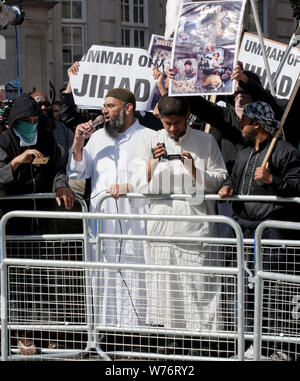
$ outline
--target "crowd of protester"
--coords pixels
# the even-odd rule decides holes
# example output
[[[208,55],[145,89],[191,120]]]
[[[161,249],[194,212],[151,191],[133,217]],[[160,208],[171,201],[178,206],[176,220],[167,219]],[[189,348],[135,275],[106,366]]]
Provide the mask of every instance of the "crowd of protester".
[[[50,101],[42,89],[26,95],[15,81],[10,81],[5,88],[6,94],[2,94],[2,110],[9,99],[7,119],[1,113],[0,160],[0,196],[55,192],[58,205],[64,204],[67,210],[71,210],[78,194],[87,200],[91,212],[97,212],[99,197],[106,192],[113,196],[101,205],[101,213],[150,213],[164,215],[225,215],[233,218],[240,224],[245,238],[253,238],[256,227],[264,220],[300,221],[299,207],[292,204],[245,202],[225,202],[227,197],[235,195],[255,195],[295,197],[300,195],[300,132],[297,126],[297,105],[299,101],[299,90],[289,113],[282,133],[278,139],[266,166],[261,165],[273,138],[280,126],[280,122],[286,106],[264,89],[258,76],[253,72],[244,70],[240,62],[234,69],[231,79],[236,81],[236,92],[230,96],[218,96],[214,103],[201,96],[168,97],[168,83],[175,75],[170,67],[167,71],[167,78],[155,67],[153,72],[161,97],[154,112],[137,112],[135,96],[126,89],[113,89],[107,93],[102,110],[103,119],[101,125],[95,126],[92,118],[79,112],[74,102],[70,81],[58,100]],[[99,286],[92,291],[100,304],[99,323],[135,326],[150,324],[169,328],[216,329],[217,323],[214,319],[221,291],[215,288],[205,308],[200,304],[205,290],[197,278],[192,286],[179,274],[177,282],[171,282],[159,275],[146,276],[140,272],[103,270],[103,277],[109,279],[109,288]],[[182,265],[203,265],[207,259],[197,255],[197,250],[175,244],[168,247],[156,245],[145,248],[142,243],[127,240],[112,250],[104,245],[101,259],[97,250],[92,249],[92,260],[119,263]],[[203,237],[232,236],[232,232],[202,223],[148,221],[107,221],[102,226],[104,234],[140,234],[188,237]],[[121,197],[129,192],[172,194],[218,194],[220,202],[191,203],[186,200],[155,200],[148,204]],[[39,234],[56,231],[52,220],[41,221],[34,219],[31,224],[21,222],[8,224],[8,234]],[[55,210],[53,201],[33,200],[8,202],[1,200],[0,215],[14,209]],[[268,228],[264,237],[280,239],[295,238],[295,232]],[[270,256],[267,262],[270,270],[287,262],[281,253],[281,258]],[[69,78],[78,73],[79,65],[76,61],[68,70]],[[90,220],[90,235],[97,236],[96,221]],[[178,309],[166,308],[177,303],[180,298],[184,301]],[[180,323],[172,311],[183,317]],[[209,133],[204,129],[209,124]]]

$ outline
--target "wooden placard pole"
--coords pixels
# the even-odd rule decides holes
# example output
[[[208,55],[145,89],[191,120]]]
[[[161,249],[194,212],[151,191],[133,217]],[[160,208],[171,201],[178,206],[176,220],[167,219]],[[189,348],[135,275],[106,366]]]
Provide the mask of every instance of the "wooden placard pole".
[[[216,103],[216,99],[217,95],[214,94],[210,96],[210,102],[215,103]],[[203,130],[207,133],[209,133],[211,128],[211,125],[207,123],[205,126],[205,130]]]
[[[286,107],[282,118],[280,123],[280,127],[279,129],[274,136],[272,140],[270,145],[263,162],[261,167],[266,167],[268,161],[278,138],[283,129],[284,125],[285,122],[288,115],[297,93],[300,85],[300,75],[299,75],[288,103]]]

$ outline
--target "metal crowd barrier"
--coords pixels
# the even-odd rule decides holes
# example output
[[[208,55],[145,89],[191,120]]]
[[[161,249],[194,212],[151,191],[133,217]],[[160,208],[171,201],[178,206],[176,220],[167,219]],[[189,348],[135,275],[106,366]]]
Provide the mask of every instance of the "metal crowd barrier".
[[[248,281],[256,291],[257,274],[261,274],[259,267],[253,274],[244,263],[244,249],[247,245],[252,247],[256,246],[255,254],[259,263],[260,245],[267,246],[289,247],[293,245],[299,245],[299,241],[260,240],[258,244],[251,240],[243,239],[240,226],[233,219],[223,216],[169,216],[90,213],[84,212],[40,212],[16,211],[5,214],[1,220],[1,251],[2,255],[1,272],[1,350],[2,360],[36,360],[99,357],[107,361],[119,358],[131,359],[210,360],[244,360],[245,339],[254,340],[255,358],[259,358],[261,342],[265,339],[265,333],[261,336],[258,315],[261,310],[255,309],[255,326],[253,332],[245,332],[244,310],[245,286],[244,272],[248,273]],[[99,323],[96,318],[98,314],[98,306],[93,290],[94,281],[99,282],[101,272],[110,270],[114,272],[135,271],[140,273],[165,272],[171,276],[181,274],[202,274],[209,277],[216,275],[222,277],[222,297],[226,297],[228,289],[233,299],[230,302],[232,310],[224,308],[221,312],[231,318],[225,329],[221,328],[214,331],[172,328],[144,325],[138,327]],[[229,247],[237,257],[237,262],[230,266],[156,266],[126,263],[92,262],[90,249],[93,244],[101,254],[103,240],[127,241],[143,241],[150,244],[156,242],[163,244],[200,244],[215,248],[217,252],[223,253],[224,249]],[[234,230],[236,237],[231,239],[214,237],[206,238],[146,236],[137,236],[118,234],[105,234],[101,232],[101,224],[102,220],[189,221],[227,224]],[[54,303],[48,300],[44,301],[39,296],[37,303],[37,307],[47,311],[47,304],[60,306],[64,312],[58,320],[37,316],[29,316],[29,321],[23,320],[27,312],[36,313],[35,305],[32,300],[27,301],[23,287],[13,296],[18,297],[18,292],[24,300],[21,312],[10,305],[12,294],[10,288],[9,277],[18,279],[19,273],[27,272],[25,278],[30,280],[31,293],[35,296],[36,270],[38,274],[45,270],[44,281],[50,283],[47,293],[52,293],[51,282],[57,282],[57,274],[63,274],[66,270],[70,270],[70,278],[77,282],[77,275],[72,275],[74,271],[80,271],[82,275],[79,294],[67,300],[68,292],[59,292]],[[32,239],[39,240],[49,239],[58,242],[79,239],[83,242],[83,260],[59,260],[7,257],[6,241],[22,239],[26,241]],[[83,221],[83,234],[74,235],[12,236],[5,236],[5,225],[13,217],[28,218],[78,219]],[[184,346],[179,351],[171,350],[167,355],[154,352],[159,339],[164,343],[164,339],[169,337],[203,345],[205,343],[225,345],[224,356],[218,354],[218,350],[207,349],[208,355],[201,352],[197,354],[183,352]],[[50,335],[55,335],[56,347],[41,345],[42,350],[34,354],[21,355],[21,350],[16,344],[12,344],[12,331],[18,332],[25,330],[37,335],[42,343],[50,344]],[[274,196],[234,196],[226,201],[237,201],[300,202],[300,198],[292,198],[286,199]],[[146,199],[195,199],[192,195],[150,195],[128,194],[124,197]],[[99,220],[97,236],[93,237],[89,234],[88,220]],[[203,200],[221,201],[217,195],[204,195]],[[75,314],[78,319],[73,319],[74,300],[81,312]],[[103,201],[110,196],[105,193],[98,204],[100,210]],[[143,351],[153,337],[157,339],[154,345],[149,344],[147,351]],[[138,350],[131,345],[137,337],[139,341]],[[55,290],[60,290],[64,281],[59,280]],[[111,336],[116,342],[106,341],[106,336]],[[296,342],[295,337],[290,337],[287,341]],[[276,281],[281,281],[281,275],[277,274]],[[12,316],[11,311],[17,311],[17,316]],[[288,278],[292,282],[296,282],[296,278]],[[37,294],[45,295],[41,290]],[[66,314],[64,305],[68,306]]]
[[[300,197],[296,197],[284,198],[276,196],[263,196],[259,195],[251,196],[233,196],[223,201],[216,195],[206,195],[200,196],[181,194],[164,195],[156,194],[138,194],[133,193],[123,196],[132,199],[141,199],[146,201],[167,199],[180,200],[195,200],[199,199],[203,201],[239,202],[250,201],[264,202],[285,203],[300,203]],[[243,238],[245,285],[244,295],[247,300],[251,298],[256,286],[255,268],[257,260],[256,257],[258,249],[254,239],[247,239]],[[259,250],[265,250],[273,252],[280,251],[286,251],[287,252],[296,250],[300,244],[300,240],[291,240],[261,239],[260,242]],[[258,311],[253,309],[254,303],[253,304],[249,303],[245,303],[245,322],[246,320],[244,338],[249,343],[253,343],[256,334],[254,324],[254,313]],[[265,360],[278,359],[279,353],[279,360],[283,360],[286,358],[298,359],[299,355],[296,348],[292,348],[281,350],[271,345],[268,349],[263,351],[268,355],[260,357]],[[233,248],[236,242],[235,238],[227,238],[223,244],[224,250]],[[98,204],[98,211],[100,211],[103,203],[111,195],[103,194]],[[295,310],[299,304],[297,302],[300,298],[296,293],[292,302]],[[253,345],[250,345],[250,352],[245,354],[247,359],[253,359]],[[300,256],[294,255],[291,261],[296,265],[298,262],[300,267]],[[297,330],[294,328],[294,338],[288,339],[293,342],[298,342],[297,334]],[[294,275],[300,275],[300,269],[298,268]],[[288,223],[290,228],[298,224],[293,223]],[[101,222],[99,221],[98,227],[100,232]],[[281,333],[281,341],[284,341]],[[229,294],[231,293],[229,284]],[[249,262],[245,261],[247,257]],[[289,336],[292,336],[290,331]],[[288,356],[285,355],[288,351]]]
[[[121,198],[138,199],[147,201],[156,200],[192,200],[209,201],[217,201],[222,203],[231,202],[245,202],[247,201],[258,202],[291,203],[300,204],[300,197],[287,197],[285,198],[277,196],[253,195],[235,195],[222,200],[217,194],[205,194],[201,196],[197,195],[177,194],[146,194],[132,193],[128,193]],[[104,192],[99,198],[97,210],[100,211],[102,205],[105,200],[111,198],[110,194]],[[254,245],[254,239],[248,239],[244,239],[244,243],[250,245]],[[280,240],[272,240],[273,243],[278,245],[283,242]],[[228,243],[234,243],[236,239],[232,238],[228,238]],[[292,244],[298,242],[296,241],[289,240],[288,243]],[[264,240],[263,238],[262,243],[267,243],[271,240]]]
[[[89,249],[86,238],[88,231],[87,221],[82,218],[80,227],[81,233],[72,234],[68,233],[55,234],[31,235],[6,235],[6,254],[13,255],[17,261],[27,257],[32,258],[33,254],[35,259],[50,258],[56,261],[75,257],[81,261],[87,261],[89,257]],[[51,274],[52,280],[58,277],[62,278],[60,284],[55,290],[59,287],[67,287],[69,295],[71,289],[77,289],[79,281],[84,284],[84,280],[82,276],[74,273],[67,273],[63,271],[59,274],[55,272]],[[11,200],[15,201],[24,200],[42,200],[51,199],[55,200],[56,196],[55,193],[39,193],[37,194],[26,194],[1,197],[0,200],[4,201]],[[81,212],[88,212],[87,206],[85,200],[79,195],[77,195],[77,201]],[[13,307],[13,301],[10,306],[10,311],[12,315],[11,320],[13,320],[20,311]],[[84,314],[88,322],[92,314],[90,311],[85,311]],[[84,298],[88,298],[89,288],[84,289]],[[77,304],[80,296],[75,295],[73,299]],[[69,312],[60,310],[55,315]],[[20,274],[15,274],[15,278],[20,276]],[[41,274],[35,274],[35,276],[41,276]],[[27,279],[24,274],[23,280]],[[4,308],[3,303],[0,305]],[[23,310],[22,314],[26,315]],[[71,278],[68,281],[67,277]],[[45,316],[47,319],[49,316]]]
[[[265,229],[270,228],[294,230],[300,230],[300,223],[279,221],[265,221],[257,227],[255,235],[256,257],[255,275],[254,279],[255,285],[255,295],[254,338],[253,349],[255,361],[264,360],[274,356],[278,356],[274,359],[288,361],[299,360],[300,348],[300,316],[299,311],[300,289],[300,274],[299,270],[300,260],[300,241],[293,241],[294,252],[288,252],[286,242],[282,241],[282,249],[278,256],[285,257],[291,254],[292,260],[280,261],[276,269],[264,269],[264,249],[262,245],[262,235]]]
[[[78,357],[93,352],[108,362],[112,356],[126,355],[126,358],[143,358],[158,359],[163,358],[176,359],[201,360],[201,356],[183,355],[166,355],[138,353],[130,351],[116,351],[102,350],[103,342],[97,340],[97,334],[112,331],[126,336],[126,332],[130,331],[129,339],[134,334],[158,335],[159,328],[145,325],[141,327],[119,327],[105,326],[95,322],[96,309],[94,301],[87,300],[91,305],[86,310],[93,310],[89,324],[73,326],[65,321],[54,324],[50,321],[41,321],[32,319],[32,324],[23,323],[17,324],[11,324],[9,316],[8,270],[20,266],[27,269],[41,268],[46,269],[85,269],[85,275],[90,277],[86,283],[91,290],[90,283],[94,278],[93,272],[105,269],[117,271],[128,270],[147,272],[167,271],[171,273],[185,272],[203,274],[209,277],[215,275],[237,277],[237,294],[239,307],[236,311],[238,327],[232,332],[217,331],[213,332],[196,332],[189,330],[174,331],[174,329],[164,330],[164,334],[179,334],[183,336],[214,337],[229,338],[238,342],[237,349],[233,354],[237,354],[239,360],[243,360],[244,347],[243,320],[243,275],[243,261],[242,238],[239,225],[231,219],[220,216],[209,216],[201,217],[193,216],[182,218],[182,216],[129,215],[121,215],[81,213],[41,212],[16,211],[5,214],[1,221],[2,245],[1,295],[2,303],[2,336],[2,360],[13,359],[32,359],[36,360],[40,359]],[[187,266],[162,266],[140,265],[121,263],[106,263],[20,259],[6,257],[6,247],[5,226],[8,220],[15,217],[26,218],[38,218],[89,219],[144,220],[152,220],[183,221],[206,222],[213,223],[218,222],[227,223],[235,230],[237,237],[237,248],[238,266],[234,268],[224,268],[216,266],[191,267]],[[34,331],[43,331],[50,332],[56,331],[77,333],[81,334],[85,333],[87,336],[84,340],[85,347],[78,350],[73,349],[68,351],[67,348],[55,350],[45,349],[42,353],[33,355],[27,354],[26,358],[18,353],[12,354],[8,332],[24,329]],[[173,242],[180,241],[199,244],[206,241],[210,244],[215,244],[214,238],[192,238],[170,237],[166,240]],[[127,237],[123,236],[121,238],[165,241],[164,237],[151,237],[146,236],[136,237],[131,236]],[[99,239],[113,238],[110,235],[100,234]],[[94,240],[87,237],[89,242],[97,243],[98,239]],[[225,242],[219,239],[219,243]]]
[[[199,330],[196,332],[184,330],[162,328],[144,328],[143,332],[155,334],[157,336],[167,335],[172,336],[174,339],[188,336],[193,337],[201,337],[198,343],[201,347],[205,340],[209,342],[209,346],[218,345],[218,339],[234,339],[238,334],[238,347],[235,353],[231,353],[231,357],[237,354],[236,358],[241,359],[243,355],[244,342],[240,332],[244,332],[243,324],[241,320],[243,316],[239,315],[236,319],[235,323],[232,323],[232,332],[217,332],[215,335],[211,332],[206,332]],[[197,239],[187,237],[157,236],[138,236],[119,234],[103,234],[101,231],[101,220],[99,220],[97,226],[98,248],[100,245],[100,240],[110,239],[129,240],[141,240],[163,244],[174,244],[178,243],[185,244],[193,242],[204,242],[213,246],[217,246],[221,250],[223,250],[223,246],[227,244],[228,239],[213,237],[198,237]],[[214,223],[224,223],[233,227],[232,223],[236,224],[232,219],[222,216],[207,216],[203,217],[195,216],[157,216],[148,214],[148,217],[140,216],[138,220],[155,221],[199,221]],[[226,276],[233,270],[238,278],[238,290],[242,290],[243,275],[244,267],[242,249],[239,242],[241,231],[237,232],[236,228],[234,228],[236,238],[232,240],[237,248],[237,264],[231,268],[218,267],[218,273]],[[126,194],[124,198],[136,198],[148,200],[151,199],[186,199],[187,195],[154,195]],[[99,331],[111,332],[115,334],[122,333],[126,336],[126,332],[123,328],[104,326],[95,327]],[[136,357],[136,353],[125,351],[120,344],[120,350],[116,349],[109,354],[121,356]],[[172,268],[166,265],[160,269],[169,272],[181,273],[184,269],[177,265]],[[213,355],[200,357],[199,353],[197,357],[189,357],[194,360],[216,360],[219,355]],[[100,211],[103,203],[111,195],[103,194],[98,201],[98,212]],[[140,358],[166,358],[166,356],[151,355],[139,352]],[[207,265],[202,267],[197,267],[196,271],[205,273],[211,271]],[[244,296],[242,291],[241,296],[235,287],[235,291],[238,296],[235,308],[243,303],[239,298]],[[172,359],[182,359],[182,356],[176,356],[175,351],[172,355]],[[233,325],[237,322],[239,329],[234,332]],[[141,331],[140,326],[134,330],[137,333]],[[216,341],[212,344],[212,336],[215,336]],[[132,332],[133,330],[131,326],[127,331]],[[192,266],[189,271],[195,271]],[[240,314],[242,310],[236,309]],[[195,199],[199,198],[191,196]],[[183,346],[182,350],[186,349]]]

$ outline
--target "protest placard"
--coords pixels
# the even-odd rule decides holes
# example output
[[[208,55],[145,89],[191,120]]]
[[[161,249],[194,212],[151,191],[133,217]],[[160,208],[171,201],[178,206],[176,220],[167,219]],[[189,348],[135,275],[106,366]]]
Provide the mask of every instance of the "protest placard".
[[[249,33],[245,33],[242,40],[239,56],[239,61],[241,61],[245,70],[249,70],[255,72],[260,78],[263,86],[267,88],[268,80],[262,53],[262,47],[259,39],[257,35]],[[278,78],[277,82],[274,86],[276,90],[276,97],[283,99],[289,99],[298,78],[300,70],[300,48],[292,48]],[[287,47],[288,46],[282,43],[270,40],[265,38],[264,43],[272,77],[274,76],[281,61],[285,53]]]
[[[136,110],[141,111],[147,111],[151,110],[151,104],[156,86],[156,82],[153,77],[151,62],[151,58],[146,50],[141,49],[101,46],[93,45],[79,63],[79,72],[75,75],[71,75],[71,85],[75,103],[78,108],[91,109],[100,109],[103,105],[104,99],[108,91],[115,88],[125,88],[131,91],[135,95],[137,104]]]
[[[167,39],[163,36],[156,35],[152,35],[148,51],[149,54],[152,59],[152,63],[153,67],[156,67],[161,71],[165,73],[167,67],[169,66],[170,68],[171,60],[171,55],[172,51],[173,39]]]
[[[179,95],[200,95],[221,94],[219,95],[232,94],[234,91],[234,84],[230,77],[237,60],[237,56],[241,32],[242,19],[244,14],[245,4],[245,0],[234,0],[232,1],[206,1],[194,3],[184,3],[181,8],[179,20],[174,39],[172,53],[171,65],[175,72],[175,78],[170,82],[169,95],[174,96]]]
[[[158,68],[161,72],[165,73],[167,67],[170,67],[171,63],[171,56],[173,40],[172,38],[167,39],[163,36],[157,35],[152,35],[148,50],[148,52],[152,60],[152,66]],[[154,109],[161,95],[157,87],[156,88],[151,107]],[[163,76],[166,78],[166,75]]]

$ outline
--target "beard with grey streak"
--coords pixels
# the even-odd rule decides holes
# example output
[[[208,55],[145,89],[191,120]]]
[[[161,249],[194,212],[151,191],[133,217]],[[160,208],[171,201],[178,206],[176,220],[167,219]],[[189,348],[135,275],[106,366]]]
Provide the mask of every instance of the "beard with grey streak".
[[[123,130],[125,121],[125,111],[123,107],[120,111],[119,115],[107,122],[105,122],[104,128],[108,135],[112,138],[117,138],[119,133]]]

